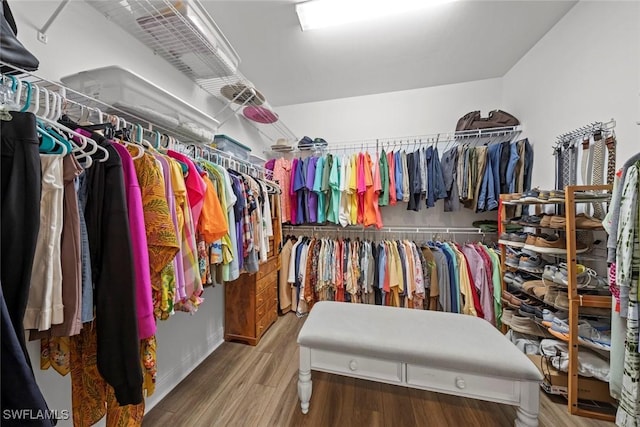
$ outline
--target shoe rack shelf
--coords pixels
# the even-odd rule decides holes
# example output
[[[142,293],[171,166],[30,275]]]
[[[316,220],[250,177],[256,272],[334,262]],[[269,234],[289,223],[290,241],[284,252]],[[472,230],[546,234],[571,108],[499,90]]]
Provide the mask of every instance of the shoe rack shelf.
[[[581,307],[611,309],[611,296],[587,295],[578,294],[577,279],[577,261],[580,255],[576,253],[577,246],[576,233],[579,229],[576,226],[576,205],[583,203],[608,203],[609,197],[596,197],[584,198],[584,192],[605,192],[610,196],[612,185],[591,185],[587,186],[565,186],[565,201],[556,200],[550,201],[527,201],[511,200],[510,195],[504,194],[500,195],[499,210],[499,234],[503,233],[504,221],[508,219],[507,210],[508,206],[529,205],[564,205],[566,225],[563,230],[557,229],[557,231],[564,231],[566,240],[566,255],[568,284],[567,288],[569,303],[569,338],[568,401],[568,410],[572,414],[607,421],[615,421],[615,414],[580,408],[578,401],[578,386],[579,382],[578,365],[579,342],[578,337],[578,320]],[[505,263],[507,250],[505,244],[500,244],[502,272],[505,272],[508,267]],[[545,228],[534,224],[522,226],[540,229]],[[505,290],[504,278],[502,276],[502,285]],[[600,257],[594,260],[604,260]]]
[[[578,357],[579,349],[577,333],[570,333],[578,330],[578,319],[580,307],[611,308],[611,296],[595,296],[579,295],[577,286],[576,231],[575,221],[576,213],[576,202],[582,202],[582,199],[576,199],[576,192],[583,191],[606,191],[611,193],[612,185],[592,185],[590,186],[565,186],[565,206],[566,228],[567,262],[569,305],[569,364],[568,387],[568,404],[570,412],[576,415],[608,421],[615,421],[615,415],[580,408],[578,402],[578,388],[579,384],[578,365]]]

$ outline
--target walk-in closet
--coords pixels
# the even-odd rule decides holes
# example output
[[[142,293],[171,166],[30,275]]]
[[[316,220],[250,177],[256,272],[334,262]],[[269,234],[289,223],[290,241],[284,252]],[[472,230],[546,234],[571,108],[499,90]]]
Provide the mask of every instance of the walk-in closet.
[[[640,3],[635,1],[303,0],[226,1],[222,0],[2,0],[0,22],[0,309],[1,373],[0,426],[139,426],[399,426],[636,427],[640,425],[639,280]]]

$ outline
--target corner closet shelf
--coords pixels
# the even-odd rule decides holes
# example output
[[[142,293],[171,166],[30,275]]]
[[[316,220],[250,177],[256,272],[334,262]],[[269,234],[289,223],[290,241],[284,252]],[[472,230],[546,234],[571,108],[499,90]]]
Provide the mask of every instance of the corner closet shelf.
[[[581,346],[577,335],[580,307],[611,309],[611,296],[585,295],[578,294],[577,281],[577,259],[582,257],[576,253],[576,234],[578,230],[575,225],[576,211],[576,205],[582,203],[609,203],[612,185],[590,185],[588,186],[565,186],[565,198],[564,202],[556,201],[515,201],[507,199],[510,195],[500,194],[499,224],[501,229],[505,226],[506,207],[516,205],[564,205],[566,225],[564,230],[565,234],[567,250],[565,254],[552,254],[556,256],[566,257],[567,263],[569,310],[569,343],[568,396],[568,409],[571,414],[609,421],[615,421],[615,415],[579,407],[578,400],[578,387],[579,383],[578,366],[578,350]],[[608,192],[607,197],[587,198],[575,197],[586,191]],[[506,271],[506,245],[501,243],[501,264],[503,271]],[[593,260],[603,261],[603,257],[593,257]],[[533,228],[543,228],[533,224]]]

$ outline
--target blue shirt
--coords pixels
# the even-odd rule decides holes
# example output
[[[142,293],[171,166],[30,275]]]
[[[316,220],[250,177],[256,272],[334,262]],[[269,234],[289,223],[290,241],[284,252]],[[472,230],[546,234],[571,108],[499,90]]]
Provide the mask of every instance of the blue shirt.
[[[395,169],[394,173],[395,177],[396,197],[396,201],[402,201],[403,197],[403,170],[401,158],[401,154],[398,150],[398,152],[394,153],[394,165]]]

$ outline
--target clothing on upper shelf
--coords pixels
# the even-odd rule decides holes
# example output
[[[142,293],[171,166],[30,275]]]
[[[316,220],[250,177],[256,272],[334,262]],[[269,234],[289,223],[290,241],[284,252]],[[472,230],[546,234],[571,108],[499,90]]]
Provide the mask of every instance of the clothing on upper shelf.
[[[280,195],[283,211],[282,222],[296,225],[309,223],[320,224],[329,223],[346,225],[383,226],[381,207],[395,205],[399,202],[407,203],[407,210],[420,211],[423,205],[428,208],[433,207],[438,200],[444,199],[444,211],[456,211],[462,205],[477,212],[497,209],[499,196],[503,189],[520,192],[530,188],[533,162],[533,151],[527,139],[511,143],[507,142],[475,147],[463,144],[452,147],[443,154],[441,159],[436,146],[423,147],[409,153],[402,151],[373,153],[363,152],[343,155],[329,154],[289,160],[281,158],[267,162],[265,167],[273,171],[274,178],[287,190]]]
[[[282,272],[291,288],[291,309],[303,316],[316,301],[328,300],[449,311],[481,317],[495,325],[500,324],[496,314],[501,312],[501,299],[500,264],[496,251],[480,243],[431,242],[421,245],[408,240],[375,242],[364,240],[310,238],[301,236],[287,239],[284,245],[281,260]],[[283,278],[280,282],[280,295],[289,295]],[[283,309],[289,308],[289,298],[286,302]]]
[[[266,260],[272,234],[270,199],[267,188],[277,189],[264,181],[176,151],[157,152],[135,144],[110,140],[63,117],[59,122],[97,142],[109,156],[103,161],[96,160],[85,170],[73,155],[37,153],[36,121],[33,114],[12,112],[13,121],[2,123],[3,166],[2,187],[3,215],[2,288],[7,308],[6,312],[21,348],[10,342],[10,334],[2,334],[3,347],[8,349],[7,358],[3,357],[3,368],[32,374],[24,343],[24,329],[30,330],[30,340],[41,339],[41,369],[52,367],[64,376],[71,371],[73,422],[89,426],[107,414],[108,425],[140,425],[144,412],[143,396],[154,393],[156,369],[156,321],[168,318],[177,311],[194,312],[202,302],[203,286],[237,278],[241,272],[256,272],[259,263]],[[24,395],[26,404],[40,405],[38,394]],[[11,395],[7,385],[3,380],[3,396]],[[20,224],[20,236],[12,231]],[[18,349],[21,354],[10,357]]]

